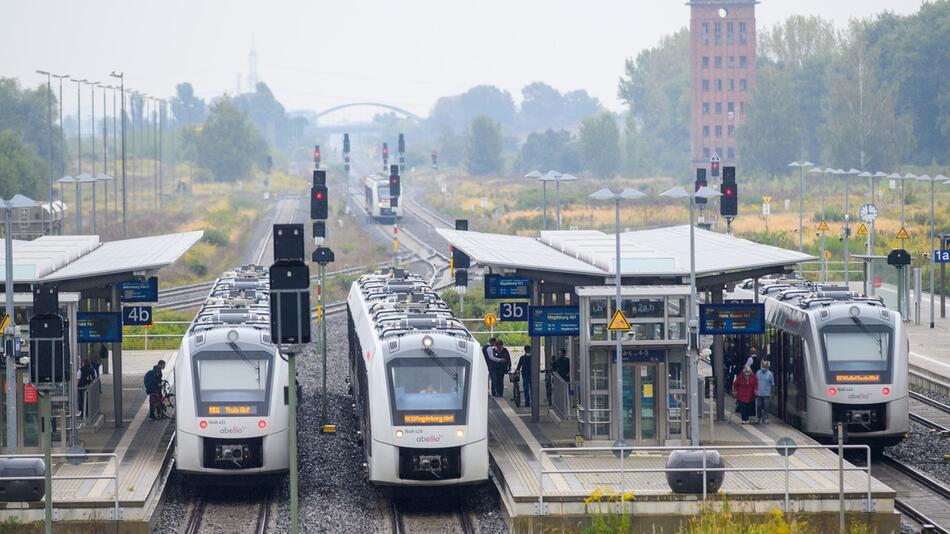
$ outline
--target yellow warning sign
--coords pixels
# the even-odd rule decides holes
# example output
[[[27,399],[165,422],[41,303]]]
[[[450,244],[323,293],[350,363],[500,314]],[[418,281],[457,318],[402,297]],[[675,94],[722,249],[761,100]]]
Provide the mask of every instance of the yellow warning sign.
[[[826,259],[831,259],[832,255],[830,251],[828,250],[827,249],[824,253],[825,260]]]
[[[615,331],[629,331],[631,328],[630,324],[625,316],[622,311],[623,310],[618,309],[614,313],[610,322],[608,326],[608,330]]]
[[[486,327],[493,327],[497,322],[497,316],[493,313],[489,312],[484,316],[483,321]]]
[[[903,227],[902,226],[897,234],[897,239],[904,240],[905,240],[909,239],[909,235],[905,228]]]
[[[0,320],[0,332],[4,331],[7,327],[9,324],[9,315],[5,314],[4,314]]]
[[[857,230],[856,234],[860,236],[864,236],[868,235],[868,231],[867,226],[863,223],[861,223]]]
[[[768,205],[771,201],[772,197],[770,196],[763,196],[762,198],[764,203]]]
[[[829,227],[826,221],[822,220],[818,226],[818,231],[823,232],[829,231]]]

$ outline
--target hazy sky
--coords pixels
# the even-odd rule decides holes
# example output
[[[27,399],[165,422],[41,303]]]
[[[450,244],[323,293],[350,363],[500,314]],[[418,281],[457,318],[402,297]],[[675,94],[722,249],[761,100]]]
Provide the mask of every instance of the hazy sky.
[[[236,90],[238,74],[247,75],[252,36],[258,54],[258,73],[288,109],[318,109],[353,101],[383,101],[426,115],[437,97],[459,93],[476,84],[492,84],[509,90],[518,102],[523,85],[541,79],[563,91],[584,88],[612,109],[620,109],[616,88],[626,59],[687,24],[689,12],[684,0],[569,1],[563,0],[481,0],[470,2],[423,0],[381,1],[193,0],[0,0],[0,76],[16,76],[29,86],[46,80],[33,72],[38,68],[108,83],[111,69],[126,71],[127,86],[158,96],[172,96],[176,82],[191,81],[202,98]],[[757,7],[757,27],[770,26],[792,14],[821,14],[843,27],[850,17],[866,17],[888,9],[903,14],[915,12],[923,0],[763,0]],[[75,83],[64,99],[68,114],[75,109]]]

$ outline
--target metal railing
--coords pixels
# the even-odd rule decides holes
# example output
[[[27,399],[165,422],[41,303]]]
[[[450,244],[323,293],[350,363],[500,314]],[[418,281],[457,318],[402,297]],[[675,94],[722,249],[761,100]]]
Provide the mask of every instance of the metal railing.
[[[840,482],[845,471],[861,471],[867,475],[866,512],[872,512],[871,448],[867,445],[843,445],[846,450],[865,450],[867,467],[843,467],[843,461],[836,467],[790,467],[790,453],[803,449],[829,449],[826,444],[784,446],[784,467],[706,467],[706,451],[740,450],[767,450],[779,455],[783,447],[775,445],[721,446],[716,447],[700,446],[685,446],[681,447],[661,446],[613,447],[586,447],[542,448],[538,450],[538,466],[537,470],[539,491],[538,504],[538,515],[546,515],[544,504],[544,475],[580,474],[620,474],[620,495],[626,495],[625,474],[682,472],[693,473],[702,472],[702,502],[707,502],[707,481],[709,472],[747,472],[784,473],[784,510],[787,514],[790,510],[789,476],[791,472],[838,472]],[[699,467],[672,468],[668,467],[640,468],[624,468],[624,457],[634,453],[656,451],[672,453],[677,450],[702,451],[703,465]],[[554,454],[562,454],[568,452],[573,454],[596,453],[609,453],[619,456],[619,469],[602,468],[594,469],[544,469],[544,457]],[[839,481],[839,491],[843,495],[844,490]],[[623,501],[621,497],[621,514],[624,510]]]
[[[113,500],[113,520],[120,520],[119,503],[120,486],[119,481],[119,464],[118,453],[86,453],[82,454],[54,453],[51,458],[63,458],[67,460],[84,460],[94,458],[108,458],[114,466],[113,474],[91,475],[60,475],[54,474],[50,477],[53,482],[64,480],[112,480],[114,485]],[[22,477],[0,477],[0,482],[35,480],[45,481],[45,476],[26,476]],[[45,461],[44,454],[17,454],[13,455],[0,455],[0,458],[37,458]],[[53,466],[45,466],[47,470]]]
[[[149,350],[149,339],[174,338],[180,339],[185,335],[187,328],[191,323],[190,321],[155,321],[152,325],[184,325],[184,327],[180,333],[166,334],[161,334],[149,333],[153,328],[143,327],[143,334],[127,334],[123,333],[123,339],[133,339],[144,338],[144,350]]]
[[[83,400],[82,407],[83,424],[88,424],[94,422],[100,413],[100,408],[101,386],[100,377],[96,376],[92,382],[85,386],[79,388],[80,394]]]
[[[551,373],[552,401],[552,406],[562,419],[566,419],[575,416],[575,411],[573,399],[572,389],[569,383],[556,373]]]

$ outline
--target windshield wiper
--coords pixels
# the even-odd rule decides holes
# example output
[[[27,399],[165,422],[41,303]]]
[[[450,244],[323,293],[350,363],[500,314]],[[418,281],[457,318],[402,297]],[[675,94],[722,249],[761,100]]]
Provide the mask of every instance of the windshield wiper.
[[[857,317],[852,316],[851,319],[859,328],[861,331],[876,341],[882,354],[883,354],[883,341],[882,336],[877,335],[873,332]]]
[[[232,350],[235,353],[258,373],[258,377],[260,374],[260,368],[259,364],[253,363],[246,353],[233,341],[228,341],[227,343]]]
[[[432,350],[427,348],[428,349],[423,349],[426,354],[450,377],[456,382],[456,388],[458,384],[458,373],[457,371],[453,373],[441,360],[441,358],[437,355]]]

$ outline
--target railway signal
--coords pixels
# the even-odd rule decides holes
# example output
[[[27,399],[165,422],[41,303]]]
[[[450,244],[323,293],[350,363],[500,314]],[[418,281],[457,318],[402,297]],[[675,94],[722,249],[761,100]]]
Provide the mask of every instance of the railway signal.
[[[711,174],[712,177],[720,177],[720,157],[717,152],[713,154],[710,160]]]
[[[314,151],[313,153],[315,169],[319,169],[321,162],[321,156],[320,145],[315,145]]]
[[[388,167],[388,163],[389,151],[388,144],[384,141],[382,148],[383,168],[384,172]]]
[[[400,172],[404,171],[405,165],[405,141],[404,134],[400,133],[398,136],[398,142],[397,146],[399,157],[399,168]]]
[[[324,220],[328,218],[328,189],[326,183],[326,171],[320,170],[313,170],[313,185],[311,189],[311,204],[310,215],[311,219]]]
[[[722,179],[722,196],[720,200],[720,215],[729,219],[736,217],[738,210],[738,196],[737,185],[735,175],[735,167],[731,166],[727,166],[723,168]]]
[[[400,196],[401,192],[401,178],[398,172],[398,167],[394,165],[392,168],[392,172],[390,176],[389,185],[389,191],[391,199],[394,200]],[[397,205],[393,203],[393,208]]]
[[[434,170],[438,169],[438,165],[437,161],[438,155],[438,151],[434,148],[431,152],[432,167]]]
[[[343,149],[345,172],[348,176],[350,167],[350,141],[348,133],[344,133],[343,144]]]
[[[694,192],[699,191],[702,187],[706,187],[708,185],[706,177],[706,168],[696,168],[696,174],[695,187]],[[704,205],[708,202],[706,198],[697,196],[695,198],[696,204],[700,205]]]

